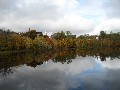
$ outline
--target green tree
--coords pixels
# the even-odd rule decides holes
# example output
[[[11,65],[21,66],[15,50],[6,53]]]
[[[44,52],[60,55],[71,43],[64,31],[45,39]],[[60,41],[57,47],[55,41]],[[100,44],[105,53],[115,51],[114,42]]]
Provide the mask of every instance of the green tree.
[[[26,36],[32,39],[33,40],[37,37],[36,30],[31,30],[27,32],[26,31],[25,36]]]
[[[28,49],[32,49],[33,45],[33,39],[32,41],[29,37],[25,37],[25,41],[24,39],[25,43],[25,48]]]
[[[104,31],[100,31],[100,35],[99,36],[100,40],[105,38],[106,36],[106,32]]]
[[[65,38],[66,37],[64,32],[62,30],[61,32],[61,38]]]
[[[24,39],[26,39],[24,37],[17,34],[13,34],[12,37],[13,42],[12,40],[13,45],[13,49],[18,50],[26,49],[25,48],[25,43]]]
[[[66,35],[68,36],[72,34],[70,31],[66,31]]]

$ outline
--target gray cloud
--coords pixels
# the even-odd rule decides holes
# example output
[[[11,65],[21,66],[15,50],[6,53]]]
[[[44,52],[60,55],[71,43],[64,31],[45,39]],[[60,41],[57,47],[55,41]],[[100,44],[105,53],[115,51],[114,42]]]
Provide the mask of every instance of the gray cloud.
[[[9,28],[15,31],[26,31],[29,27],[35,29],[43,31],[47,30],[49,32],[55,32],[63,30],[67,31],[70,30],[77,33],[79,32],[84,33],[90,32],[94,27],[93,21],[82,17],[75,13],[71,12],[78,7],[79,3],[77,0],[69,0],[71,1],[65,0],[58,1],[54,0],[40,0],[42,1],[37,0],[31,1],[33,0],[23,0],[25,1],[19,0],[15,0],[17,1],[11,0],[12,1],[5,0],[1,0],[0,7],[1,12],[0,15],[1,15],[0,24],[1,25],[0,27],[4,27]]]
[[[28,28],[37,29],[35,30],[44,32],[45,30],[49,33],[61,31],[61,30],[66,31],[70,30],[73,33],[77,34],[96,33],[97,31],[101,31],[102,28],[106,27],[106,26],[102,24],[105,19],[109,17],[115,18],[119,18],[120,14],[119,7],[119,0],[106,0],[108,1],[102,0],[97,0],[97,4],[96,1],[96,0],[85,1],[73,0],[62,0],[58,1],[54,0],[40,0],[42,1],[36,0],[15,0],[0,0],[0,27],[4,27],[20,32],[20,31],[24,32],[28,30]],[[110,24],[112,28],[111,30],[114,31],[119,31],[118,23],[117,25]],[[100,25],[97,24],[99,23]]]
[[[107,16],[111,18],[111,17],[114,18],[120,18],[120,0],[108,0],[104,3],[104,7],[107,14]]]
[[[9,19],[9,15],[12,13],[14,13],[12,12],[16,9],[15,6],[16,1],[12,0],[11,1],[5,0],[0,0],[0,22],[4,21],[5,19]]]

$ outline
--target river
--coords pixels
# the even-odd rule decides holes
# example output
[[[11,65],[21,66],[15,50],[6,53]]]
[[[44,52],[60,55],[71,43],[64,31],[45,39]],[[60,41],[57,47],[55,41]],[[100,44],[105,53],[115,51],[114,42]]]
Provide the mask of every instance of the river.
[[[109,51],[100,51],[96,52],[92,51],[86,51],[66,50],[67,51],[63,50],[64,51],[38,53],[34,53],[30,52],[31,53],[20,53],[8,55],[4,55],[0,56],[0,90],[120,90],[120,55],[119,51],[107,50]]]

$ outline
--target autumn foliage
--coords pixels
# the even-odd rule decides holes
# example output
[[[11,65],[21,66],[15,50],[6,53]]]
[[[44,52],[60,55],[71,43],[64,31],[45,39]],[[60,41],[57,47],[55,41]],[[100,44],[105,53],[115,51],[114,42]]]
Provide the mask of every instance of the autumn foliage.
[[[57,33],[55,33],[49,37],[46,35],[41,36],[37,36],[36,31],[34,30],[32,30],[25,33],[17,33],[5,32],[0,33],[0,51],[4,51],[21,50],[32,50],[37,51],[53,49],[64,49],[69,48],[86,49],[92,49],[109,48],[120,48],[120,33],[113,33],[107,34],[103,31],[101,31],[99,36],[97,35],[81,35],[76,38],[76,35],[72,35],[71,33],[67,31],[66,33],[62,31]]]

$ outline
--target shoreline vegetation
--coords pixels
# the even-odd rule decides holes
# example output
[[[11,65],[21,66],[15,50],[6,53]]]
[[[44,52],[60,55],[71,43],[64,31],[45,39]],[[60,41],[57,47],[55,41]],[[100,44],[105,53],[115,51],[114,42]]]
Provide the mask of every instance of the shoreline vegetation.
[[[116,33],[110,32],[110,34],[106,34],[106,32],[101,30],[99,35],[91,35],[87,34],[76,37],[76,35],[71,35],[73,34],[69,31],[63,32],[63,31],[55,33],[54,33],[50,36],[47,35],[47,32],[44,36],[42,32],[38,32],[35,30],[30,30],[30,27],[29,30],[27,32],[23,33],[17,33],[9,30],[0,29],[0,54],[6,52],[13,52],[18,53],[16,52],[33,51],[38,51],[38,52],[51,50],[66,49],[71,49],[86,50],[98,50],[106,48],[120,49],[120,32]]]

